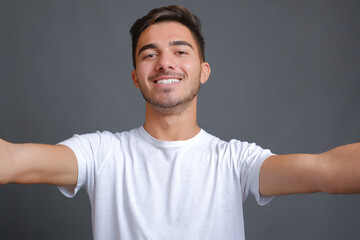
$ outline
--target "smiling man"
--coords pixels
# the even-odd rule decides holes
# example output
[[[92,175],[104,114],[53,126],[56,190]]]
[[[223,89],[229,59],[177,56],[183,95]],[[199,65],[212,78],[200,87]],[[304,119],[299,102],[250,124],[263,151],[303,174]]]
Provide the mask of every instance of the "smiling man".
[[[35,144],[14,144],[0,140],[0,183],[45,183],[57,185],[66,196],[73,197],[82,186],[87,192],[91,201],[94,239],[207,239],[245,239],[242,204],[251,193],[260,205],[268,203],[274,195],[317,192],[340,193],[360,193],[360,148],[358,143],[336,148],[322,154],[313,155],[309,154],[276,155],[256,145],[237,140],[223,141],[200,128],[196,122],[197,96],[200,86],[208,80],[211,70],[204,56],[204,43],[198,18],[185,8],[178,6],[170,6],[152,10],[146,16],[137,20],[131,29],[134,67],[132,78],[135,85],[141,92],[146,102],[146,112],[144,125],[132,130],[120,133],[101,132],[75,136],[55,146]]]

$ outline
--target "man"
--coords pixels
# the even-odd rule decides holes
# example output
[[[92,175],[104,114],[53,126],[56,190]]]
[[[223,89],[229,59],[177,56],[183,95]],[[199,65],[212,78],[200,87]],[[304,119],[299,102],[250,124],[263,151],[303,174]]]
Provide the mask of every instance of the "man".
[[[225,142],[207,133],[198,126],[196,119],[197,95],[200,85],[206,83],[211,71],[209,64],[205,62],[203,40],[198,19],[184,7],[170,6],[153,10],[147,15],[135,22],[131,30],[133,45],[133,63],[132,80],[146,100],[145,125],[131,131],[113,134],[106,132],[76,136],[56,146],[29,144],[18,145],[0,141],[0,183],[44,183],[63,186],[59,188],[66,196],[73,196],[82,186],[88,191],[92,208],[94,239],[244,239],[242,203],[249,194],[253,194],[259,204],[265,204],[271,200],[271,196],[295,193],[323,192],[336,193],[358,193],[360,189],[360,148],[358,143],[337,148],[322,154],[314,155],[306,154],[276,155],[255,145],[235,140]]]

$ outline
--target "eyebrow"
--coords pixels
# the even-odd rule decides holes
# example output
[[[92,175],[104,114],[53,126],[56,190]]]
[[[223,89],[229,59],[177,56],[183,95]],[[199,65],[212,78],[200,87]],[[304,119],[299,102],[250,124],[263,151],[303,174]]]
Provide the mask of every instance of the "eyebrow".
[[[148,49],[152,49],[157,48],[157,45],[151,43],[146,45],[145,45],[140,48],[138,54],[139,57],[140,53]]]
[[[193,49],[193,46],[189,43],[185,41],[180,40],[178,41],[173,41],[169,43],[169,46],[178,46],[183,45],[188,46]],[[159,47],[155,44],[151,43],[146,45],[145,45],[140,48],[138,54],[139,57],[140,53],[148,49],[154,49]]]
[[[180,40],[178,41],[173,41],[169,43],[169,46],[176,46],[183,45],[188,46],[193,49],[193,46],[189,43],[185,41]]]

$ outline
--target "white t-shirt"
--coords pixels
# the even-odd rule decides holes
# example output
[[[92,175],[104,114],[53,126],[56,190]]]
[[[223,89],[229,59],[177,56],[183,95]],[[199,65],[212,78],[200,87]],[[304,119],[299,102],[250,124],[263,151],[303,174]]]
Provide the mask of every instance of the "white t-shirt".
[[[161,141],[154,138],[147,133],[143,127],[115,134],[108,132],[97,132],[92,134],[78,135],[61,143],[71,148],[76,155],[79,168],[78,180],[76,188],[60,187],[61,192],[69,197],[73,197],[80,188],[84,187],[88,194],[91,202],[94,240],[125,240],[178,240],[245,239],[244,233],[243,212],[242,204],[249,194],[253,194],[259,205],[263,205],[270,201],[271,197],[259,196],[259,172],[262,162],[272,154],[269,150],[265,150],[254,144],[233,140],[226,142],[202,130],[193,138],[183,141]]]

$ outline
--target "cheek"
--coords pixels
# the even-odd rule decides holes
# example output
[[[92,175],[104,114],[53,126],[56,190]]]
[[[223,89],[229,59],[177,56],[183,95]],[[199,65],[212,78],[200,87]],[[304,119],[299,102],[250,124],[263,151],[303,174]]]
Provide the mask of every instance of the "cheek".
[[[200,64],[198,62],[190,61],[185,63],[184,62],[183,67],[184,71],[189,75],[195,76],[193,75],[197,75],[196,76],[200,73]]]
[[[178,62],[178,66],[182,66],[182,68],[190,71],[195,68],[196,68],[198,64],[192,59],[190,58],[183,58],[185,59],[180,59],[182,60]]]
[[[140,79],[144,79],[145,76],[146,78],[149,74],[150,72],[149,68],[150,69],[148,65],[144,64],[140,64],[137,66],[137,70],[136,70],[138,78]]]

